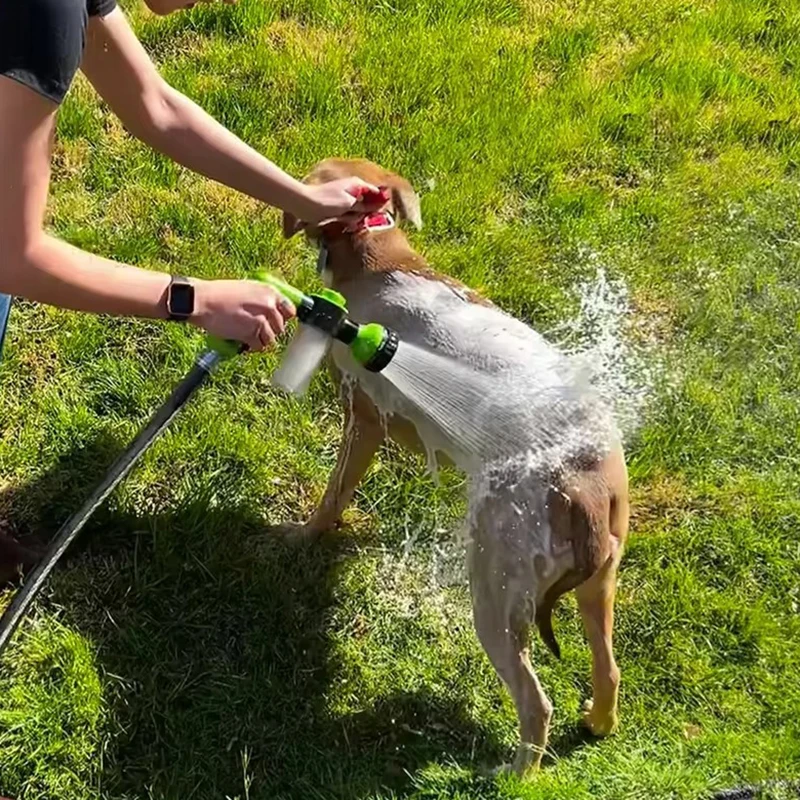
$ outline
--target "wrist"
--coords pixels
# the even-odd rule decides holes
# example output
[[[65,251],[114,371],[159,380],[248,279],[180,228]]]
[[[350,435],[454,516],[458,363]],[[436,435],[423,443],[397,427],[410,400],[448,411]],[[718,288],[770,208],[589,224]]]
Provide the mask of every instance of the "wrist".
[[[316,203],[313,196],[313,187],[296,180],[292,178],[292,184],[288,191],[282,210],[289,212],[301,221],[313,221],[316,209]]]
[[[191,282],[194,289],[194,307],[191,315],[188,317],[187,322],[197,326],[202,327],[210,311],[210,306],[211,282],[206,280],[192,279]]]

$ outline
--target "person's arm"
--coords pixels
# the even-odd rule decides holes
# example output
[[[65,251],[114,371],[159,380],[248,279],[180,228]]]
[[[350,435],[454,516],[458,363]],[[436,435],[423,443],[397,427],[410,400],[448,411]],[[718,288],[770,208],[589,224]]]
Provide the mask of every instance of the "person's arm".
[[[362,187],[375,191],[374,187],[354,178],[317,186],[308,186],[290,176],[230,132],[189,99],[168,85],[163,79],[135,35],[122,11],[118,8],[106,16],[91,19],[81,68],[95,88],[132,134],[183,166],[257,199],[284,210],[307,222],[319,222],[344,215],[352,208],[359,210],[360,205],[353,195],[355,189]]]
[[[46,234],[43,224],[50,174],[50,161],[57,105],[12,79],[0,75],[0,292],[66,308],[92,312],[155,318],[166,317],[165,293],[170,279],[167,275],[118,264],[74,248]],[[279,306],[279,299],[270,288],[257,283],[241,281],[195,281],[196,311],[193,322],[220,336],[244,342],[257,351],[270,344],[293,312],[291,306]]]

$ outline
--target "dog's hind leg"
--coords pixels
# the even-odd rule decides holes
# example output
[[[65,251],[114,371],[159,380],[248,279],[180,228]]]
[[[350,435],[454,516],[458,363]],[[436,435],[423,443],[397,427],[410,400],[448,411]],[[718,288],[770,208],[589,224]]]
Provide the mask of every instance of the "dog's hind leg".
[[[627,495],[617,496],[612,495],[610,510],[610,533],[611,553],[602,568],[584,583],[576,588],[577,601],[592,654],[592,676],[593,698],[584,704],[583,720],[589,730],[596,736],[604,736],[614,732],[618,723],[617,707],[620,673],[613,654],[612,639],[617,570],[626,538],[628,522],[628,506]]]
[[[529,632],[532,619],[530,603],[525,592],[519,590],[519,584],[515,577],[509,576],[502,577],[491,565],[491,559],[478,559],[478,564],[473,557],[471,561],[470,577],[475,627],[479,640],[497,672],[507,686],[515,704],[520,724],[520,741],[512,767],[518,775],[523,776],[537,769],[547,744],[547,736],[553,708],[531,665],[528,652]]]
[[[613,606],[615,587],[615,564],[609,559],[608,564],[576,590],[577,600],[592,654],[592,679],[593,697],[584,704],[583,720],[588,729],[596,736],[606,736],[617,728],[617,700],[620,675],[612,650]]]
[[[333,528],[352,499],[356,488],[366,472],[375,454],[385,438],[385,430],[376,408],[370,399],[357,388],[353,388],[351,402],[345,402],[343,439],[340,448],[336,466],[329,480],[323,499],[313,515],[302,529],[301,536],[314,536]]]

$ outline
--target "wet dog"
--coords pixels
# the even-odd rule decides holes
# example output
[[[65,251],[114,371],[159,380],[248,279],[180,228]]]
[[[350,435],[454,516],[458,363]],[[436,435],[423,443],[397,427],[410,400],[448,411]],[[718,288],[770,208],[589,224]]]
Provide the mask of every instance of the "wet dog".
[[[559,655],[550,617],[560,595],[574,588],[591,651],[593,697],[584,704],[583,721],[594,735],[609,735],[617,725],[619,672],[612,650],[613,610],[617,569],[624,549],[629,515],[627,472],[622,448],[613,431],[600,435],[589,415],[574,414],[555,435],[552,460],[546,451],[536,451],[537,431],[519,430],[519,450],[511,457],[484,463],[399,393],[389,380],[358,368],[346,348],[333,347],[331,370],[342,388],[345,423],[337,464],[318,509],[301,530],[309,538],[335,526],[377,451],[387,436],[417,452],[435,452],[436,461],[458,465],[471,475],[468,562],[475,628],[482,646],[513,697],[520,723],[520,742],[512,767],[521,776],[536,769],[546,748],[552,706],[529,660],[529,632],[535,623],[548,646]],[[394,219],[421,226],[420,201],[408,181],[368,161],[329,160],[319,164],[305,180],[318,184],[353,174],[390,190],[391,202],[384,211],[356,225],[307,227],[285,214],[284,235],[291,236],[301,230],[320,248],[320,267],[326,283],[346,296],[353,319],[378,322],[397,331],[401,339],[503,380],[503,386],[527,387],[546,382],[568,394],[570,380],[556,368],[563,356],[530,327],[500,310],[473,290],[433,270],[411,246]],[[537,401],[520,390],[495,392],[492,402],[511,414]],[[569,448],[559,447],[559,439],[576,443]]]

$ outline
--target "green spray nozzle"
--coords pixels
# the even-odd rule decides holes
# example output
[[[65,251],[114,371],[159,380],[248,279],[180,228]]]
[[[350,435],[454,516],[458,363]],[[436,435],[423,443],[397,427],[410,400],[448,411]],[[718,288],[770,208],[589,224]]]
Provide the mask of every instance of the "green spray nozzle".
[[[361,325],[351,320],[347,312],[346,301],[343,295],[331,289],[324,289],[314,295],[308,295],[277,277],[267,272],[260,272],[255,275],[256,279],[270,286],[295,306],[298,320],[302,323],[316,328],[347,345],[356,361],[370,371],[379,372],[391,361],[398,347],[398,337],[394,332],[377,323]],[[243,347],[240,343],[209,336],[208,346],[227,359],[243,351]]]
[[[397,333],[377,323],[370,323],[360,326],[355,338],[350,346],[351,352],[356,361],[370,371],[379,372],[383,370],[393,358],[399,343]]]

